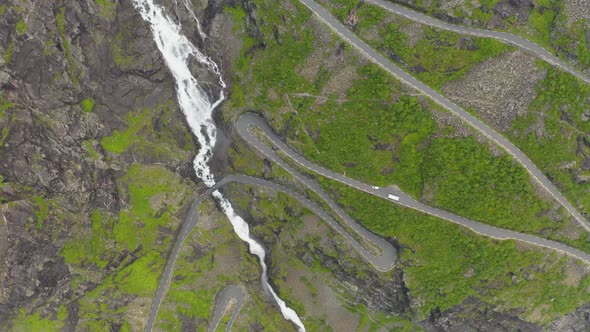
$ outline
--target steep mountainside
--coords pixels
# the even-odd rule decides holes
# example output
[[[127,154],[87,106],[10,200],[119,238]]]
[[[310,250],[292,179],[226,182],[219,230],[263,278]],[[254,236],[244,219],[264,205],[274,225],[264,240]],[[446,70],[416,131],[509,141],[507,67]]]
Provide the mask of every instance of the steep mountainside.
[[[174,82],[148,28],[130,0],[0,0],[0,331],[107,331],[143,330],[159,279],[177,232],[193,200],[205,189],[195,175],[192,162],[198,147],[177,104]],[[337,38],[296,0],[161,0],[175,21],[182,22],[182,32],[219,64],[231,95],[216,113],[220,138],[212,166],[218,178],[231,173],[250,174],[283,183],[319,202],[285,172],[247,147],[233,132],[234,121],[243,111],[259,111],[286,141],[312,161],[366,182],[382,186],[397,185],[425,203],[452,196],[457,185],[467,183],[482,189],[457,193],[470,198],[463,206],[448,207],[489,222],[555,238],[586,250],[585,239],[550,199],[538,194],[525,172],[485,140],[425,98],[383,72]],[[378,273],[340,236],[300,204],[286,196],[251,186],[233,185],[223,190],[268,251],[269,277],[280,296],[299,313],[309,330],[365,330],[369,329],[454,331],[577,330],[588,328],[590,269],[560,254],[509,241],[490,240],[442,220],[378,200],[332,182],[313,177],[352,217],[396,246],[401,253],[399,263],[391,272]],[[246,290],[246,303],[234,325],[237,330],[293,331],[261,284],[259,265],[211,199],[201,205],[199,223],[185,243],[155,325],[158,330],[206,330],[217,291],[234,283]],[[448,47],[475,69],[485,65],[504,68],[504,59],[517,56],[501,46],[450,37]],[[212,75],[194,62],[190,68],[212,96],[219,92]],[[203,40],[187,7],[193,7],[208,37]],[[424,62],[413,67],[432,83],[444,76],[428,75]],[[533,84],[515,84],[516,96],[530,93]],[[443,86],[448,94],[463,89],[457,82]],[[512,11],[513,2],[500,2],[493,7]],[[478,195],[488,196],[488,206],[475,205]],[[471,52],[474,45],[489,51],[483,57]],[[531,60],[517,69],[534,72]],[[455,177],[435,176],[442,167]],[[416,36],[416,43],[439,36]],[[477,81],[477,71],[464,77]],[[545,78],[535,72],[535,82]]]

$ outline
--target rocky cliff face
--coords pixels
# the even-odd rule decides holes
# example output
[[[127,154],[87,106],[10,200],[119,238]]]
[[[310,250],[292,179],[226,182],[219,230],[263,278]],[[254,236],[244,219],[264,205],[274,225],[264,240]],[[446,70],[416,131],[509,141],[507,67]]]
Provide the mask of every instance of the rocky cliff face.
[[[152,39],[151,31],[128,0],[68,1],[0,0],[0,187],[0,331],[17,326],[34,331],[30,317],[45,324],[59,320],[63,329],[120,330],[126,323],[141,329],[153,292],[153,282],[126,279],[131,273],[158,276],[177,227],[200,186],[192,171],[191,160],[196,148],[175,101],[174,83]],[[354,305],[363,305],[376,312],[411,317],[411,296],[403,279],[403,266],[385,278],[371,271],[359,276],[356,268],[307,245],[293,250],[301,261],[310,265],[317,262],[328,268]],[[218,0],[194,3],[210,39],[205,43],[198,34],[193,18],[171,1],[165,3],[183,24],[184,32],[219,63],[230,86],[231,69],[243,43],[232,31],[233,23],[228,15],[220,15],[225,5],[243,6],[247,30],[255,49],[265,49],[265,43],[259,27],[265,22],[256,15],[256,4],[251,1]],[[436,312],[421,325],[428,330],[535,330],[541,327],[521,321],[516,315],[483,310],[484,304],[468,302],[444,312]],[[588,313],[584,307],[552,325],[556,329],[580,330],[588,327]],[[213,78],[195,65],[195,70],[203,81]],[[220,92],[212,84],[209,93],[215,95]],[[139,284],[146,288],[134,289],[127,284]],[[165,177],[164,184],[150,182]]]
[[[166,168],[185,177],[190,175],[190,159],[180,153],[173,159],[142,153],[112,153],[105,150],[99,140],[127,127],[129,115],[143,109],[154,110],[171,101],[174,96],[173,83],[155,46],[150,32],[129,1],[114,2],[74,1],[4,1],[0,2],[0,83],[0,204],[0,295],[0,327],[22,311],[27,313],[38,307],[42,317],[55,317],[58,306],[74,303],[85,292],[70,285],[73,271],[59,252],[71,238],[81,237],[88,228],[91,212],[100,209],[116,219],[129,203],[128,198],[122,196],[119,180],[133,162],[147,164],[160,163]],[[158,126],[151,139],[158,145],[158,134],[169,133],[176,150],[191,144],[180,114],[172,111],[166,120],[162,113],[153,115],[153,124]],[[112,271],[121,264],[120,255],[137,256],[140,252],[121,252],[106,258]],[[71,309],[69,314],[74,322],[77,310]],[[172,123],[156,123],[164,120]]]
[[[423,328],[429,331],[512,331],[519,331],[526,332],[541,331],[542,327],[538,325],[526,322],[520,319],[513,313],[503,313],[488,309],[486,304],[475,298],[469,297],[463,303],[451,309],[441,312],[438,310],[433,311],[428,319],[420,323]]]
[[[586,304],[578,309],[572,313],[566,315],[562,318],[557,320],[551,325],[550,329],[554,331],[574,332],[581,331],[586,331],[590,330],[590,304]]]

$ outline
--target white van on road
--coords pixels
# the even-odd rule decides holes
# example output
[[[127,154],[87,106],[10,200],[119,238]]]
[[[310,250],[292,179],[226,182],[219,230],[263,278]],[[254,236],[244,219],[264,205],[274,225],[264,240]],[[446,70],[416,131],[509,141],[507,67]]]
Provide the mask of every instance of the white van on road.
[[[388,198],[394,201],[399,201],[399,197],[391,194],[388,194]]]

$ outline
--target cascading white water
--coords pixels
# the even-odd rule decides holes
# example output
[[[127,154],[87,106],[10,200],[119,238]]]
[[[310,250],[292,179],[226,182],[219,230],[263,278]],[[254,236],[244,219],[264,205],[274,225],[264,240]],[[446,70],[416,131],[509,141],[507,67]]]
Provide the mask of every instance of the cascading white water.
[[[181,27],[166,14],[161,6],[157,5],[151,0],[134,0],[134,5],[140,12],[143,19],[150,23],[156,44],[176,81],[177,95],[178,101],[192,132],[197,138],[201,146],[200,150],[194,160],[194,168],[197,175],[208,186],[214,185],[215,181],[208,165],[216,140],[216,130],[212,115],[214,108],[220,104],[225,98],[222,90],[218,99],[212,103],[189,69],[188,61],[192,57],[215,73],[219,78],[219,84],[222,88],[226,88],[216,64],[196,48],[180,31]],[[219,202],[222,209],[230,221],[238,237],[248,243],[250,252],[258,257],[262,268],[262,283],[268,289],[279,306],[284,318],[293,322],[301,332],[306,330],[296,312],[283,302],[269,284],[267,273],[267,267],[264,261],[265,257],[265,252],[262,246],[250,237],[248,224],[239,216],[235,213],[231,205],[218,190],[212,194]],[[200,26],[195,15],[191,12],[196,21],[201,36],[206,36],[200,30]],[[190,11],[190,7],[186,0],[183,0],[186,8]]]
[[[206,39],[206,35],[203,31],[200,22],[194,13],[190,0],[182,0],[184,5],[186,9],[193,18],[196,23],[197,29],[199,34],[202,39]]]

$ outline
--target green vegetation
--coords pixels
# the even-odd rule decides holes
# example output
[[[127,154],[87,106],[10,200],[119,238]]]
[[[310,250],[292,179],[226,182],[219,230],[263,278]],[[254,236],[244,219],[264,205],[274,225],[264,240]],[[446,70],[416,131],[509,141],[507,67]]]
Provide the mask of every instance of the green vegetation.
[[[359,24],[354,31],[370,45],[404,67],[424,83],[435,89],[440,89],[445,82],[463,77],[473,65],[495,57],[511,48],[492,39],[466,37],[457,33],[436,29],[426,26],[421,26],[423,36],[416,42],[410,43],[402,28],[413,23],[408,20],[394,15],[379,7],[366,3],[358,9]],[[331,8],[334,15],[344,21],[350,9],[357,5],[358,1],[348,0],[335,0],[325,4]]]
[[[466,217],[477,220],[486,221],[499,227],[513,229],[523,232],[533,233],[541,230],[556,229],[567,226],[568,220],[564,219],[555,222],[547,217],[538,217],[543,212],[550,208],[549,204],[538,199],[534,188],[530,182],[528,173],[508,156],[494,157],[486,146],[483,146],[473,138],[461,139],[450,139],[440,138],[432,141],[427,150],[426,155],[427,160],[421,172],[426,186],[432,191],[435,205],[439,206]]]
[[[590,51],[587,47],[587,40],[583,20],[576,22],[567,17],[564,2],[557,0],[533,0],[533,7],[529,14],[528,19],[523,25],[514,15],[500,20],[507,27],[503,29],[498,28],[495,30],[504,30],[524,37],[537,43],[549,51],[566,60],[572,60],[582,69],[590,69]],[[499,15],[494,15],[492,8],[498,4],[499,0],[486,0],[484,1],[468,1],[451,4],[446,2],[444,6],[438,1],[417,1],[412,4],[421,9],[431,16],[439,17],[448,15],[468,19],[463,23],[484,29],[488,29],[491,18],[499,19]],[[359,1],[351,0],[332,0],[324,1],[324,5],[334,5],[334,13],[341,18],[345,17],[348,12]],[[359,25],[361,29],[374,27],[376,10],[372,8],[366,10],[367,3],[360,8],[359,13],[364,12],[366,25],[361,17]]]
[[[354,306],[348,306],[348,308],[351,312],[359,314],[361,318],[358,325],[354,331],[381,331],[383,326],[391,326],[395,327],[389,329],[399,332],[410,332],[423,331],[420,327],[412,324],[409,320],[394,316],[388,316],[380,312],[374,313],[370,312],[367,308],[361,305]]]
[[[299,117],[292,119],[293,129],[307,128],[308,133],[321,132],[316,141],[300,136],[305,144],[303,150],[306,156],[320,162],[330,169],[376,185],[396,183],[413,195],[420,196],[422,184],[419,173],[423,157],[423,142],[436,131],[436,125],[430,113],[422,107],[417,98],[404,96],[391,103],[392,91],[399,84],[388,77],[376,64],[358,69],[359,78],[347,92],[348,101],[341,104],[331,100],[320,106],[311,107],[309,100],[301,100],[296,108]]]
[[[185,160],[193,152],[192,139],[189,132],[186,133],[182,123],[178,123],[171,113],[176,111],[171,102],[163,105],[154,110],[146,109],[132,113],[128,113],[127,126],[126,130],[116,130],[109,136],[102,138],[100,142],[101,146],[107,151],[116,154],[121,154],[127,151],[152,158],[156,158],[176,160]],[[178,130],[182,127],[182,131]]]
[[[129,301],[127,299],[137,297],[135,296],[151,297],[155,291],[157,280],[160,271],[162,271],[164,262],[161,256],[162,253],[155,250],[150,250],[136,260],[128,262],[122,269],[116,271],[112,274],[106,276],[102,279],[97,287],[92,290],[87,292],[79,301],[79,314],[82,319],[80,326],[82,329],[99,330],[116,322],[123,324],[125,323],[124,315],[129,311],[134,310],[126,306],[119,308],[106,305],[105,297],[111,301]],[[105,317],[111,317],[106,320]]]
[[[128,128],[124,131],[119,131],[115,130],[111,136],[105,137],[101,140],[101,144],[105,150],[115,153],[120,154],[127,150],[132,145],[140,142],[142,138],[138,136],[139,131],[141,130],[149,124],[151,120],[149,116],[150,111],[146,109],[136,114],[128,113]]]
[[[115,41],[111,44],[111,48],[113,56],[113,59],[118,66],[122,68],[127,68],[129,67],[138,61],[138,55],[127,55],[125,51],[125,45],[126,45],[123,32],[119,32],[116,36]]]
[[[349,188],[329,180],[321,179],[322,185],[337,193],[341,204],[358,220],[369,229],[383,236],[392,236],[411,249],[402,251],[402,261],[412,296],[424,305],[418,309],[419,316],[424,317],[435,308],[446,309],[461,303],[467,297],[474,296],[494,305],[499,305],[506,309],[515,308],[523,308],[527,317],[537,308],[546,307],[540,321],[546,323],[558,316],[573,310],[580,304],[590,301],[590,294],[585,291],[590,285],[590,276],[586,275],[580,282],[573,286],[568,286],[565,282],[567,266],[565,258],[560,258],[553,254],[549,258],[537,251],[523,251],[517,247],[513,241],[496,241],[464,231],[457,226],[409,209],[401,208],[382,199]],[[512,275],[516,276],[516,282],[512,282]]]
[[[99,6],[101,9],[101,15],[109,19],[113,19],[115,17],[116,13],[116,3],[111,0],[96,0],[96,2]]]
[[[5,99],[4,97],[0,95],[0,120],[2,120],[4,115],[4,112],[9,109],[14,107],[14,104]]]
[[[392,88],[397,84],[375,65],[359,69],[360,77],[347,92],[348,101],[340,103],[330,100],[321,105],[313,105],[305,100],[295,103],[298,116],[290,119],[291,129],[300,133],[292,142],[299,145],[305,156],[335,171],[382,187],[394,183],[417,199],[423,198],[430,203],[463,216],[498,226],[525,232],[544,235],[573,244],[569,239],[556,235],[569,224],[567,218],[553,220],[545,216],[552,207],[549,203],[538,198],[525,170],[506,156],[497,157],[473,138],[461,138],[433,137],[439,130],[452,132],[452,128],[438,128],[432,116],[415,97],[402,96],[392,103]],[[313,140],[301,133],[321,133]],[[579,241],[575,245],[586,250],[588,246]]]
[[[397,27],[394,23],[389,23],[380,34],[385,37],[382,45],[373,45],[384,53],[391,53],[400,56],[405,66],[414,72],[419,79],[428,85],[439,90],[445,82],[463,77],[473,65],[498,56],[510,48],[505,45],[492,39],[468,39],[466,43],[473,43],[469,46],[460,46],[464,37],[458,34],[445,31],[440,31],[427,27],[423,27],[425,37],[412,47],[400,45],[401,41],[392,42],[392,40],[403,40],[396,31]],[[470,46],[475,50],[469,50]]]
[[[200,219],[207,220],[211,226],[204,228],[199,221],[196,229],[190,234],[180,252],[168,294],[162,304],[155,327],[162,330],[179,330],[183,319],[194,319],[197,323],[197,331],[205,331],[210,321],[216,293],[225,287],[232,284],[242,284],[247,289],[255,289],[248,294],[247,307],[243,308],[234,327],[238,326],[245,330],[251,324],[259,322],[266,328],[271,330],[292,331],[291,324],[284,320],[279,311],[258,292],[260,273],[258,263],[255,257],[247,253],[246,247],[233,231],[232,226],[222,214],[214,208],[212,200],[205,200],[200,210]],[[231,317],[231,312],[226,315]]]
[[[53,320],[46,318],[41,318],[39,313],[27,314],[25,310],[21,309],[17,318],[12,321],[12,327],[11,332],[41,331],[52,332],[56,332],[60,331],[64,324],[60,321]],[[63,320],[63,316],[62,314],[60,320]]]
[[[49,207],[49,203],[46,199],[37,196],[33,198],[33,201],[37,210],[36,212],[37,224],[37,229],[41,229],[43,223],[48,217]]]
[[[91,213],[89,226],[75,225],[82,228],[73,230],[81,236],[69,240],[60,253],[74,272],[72,286],[75,290],[83,282],[93,281],[97,287],[85,293],[80,300],[79,314],[82,319],[80,329],[101,330],[113,324],[129,324],[126,320],[129,316],[137,315],[137,306],[153,296],[173,237],[174,231],[178,226],[179,222],[175,216],[189,203],[192,196],[189,191],[189,184],[184,182],[181,177],[162,166],[147,166],[135,163],[130,168],[125,176],[118,180],[120,187],[120,195],[127,203],[117,217],[104,210],[95,210]],[[105,305],[108,303],[123,303],[124,306]],[[128,305],[130,298],[137,299]]]
[[[590,123],[585,119],[590,102],[587,97],[590,92],[590,86],[584,84],[569,74],[557,71],[548,67],[547,77],[539,85],[537,89],[538,96],[529,107],[530,112],[527,116],[519,119],[515,122],[511,135],[512,140],[531,158],[536,165],[548,173],[553,180],[574,205],[579,205],[587,212],[590,208],[590,182],[575,180],[589,174],[581,168],[587,154],[583,141],[590,129]],[[571,167],[564,165],[573,163]]]
[[[277,69],[260,65],[263,58],[292,56],[300,62],[302,54],[294,52],[293,46],[304,50],[314,42],[303,34],[293,45],[267,43],[274,51],[262,52],[251,59],[252,67],[243,67],[238,71],[236,79],[249,79],[248,83],[237,86],[260,87],[261,92],[254,97],[240,93],[231,100],[235,107],[249,104],[262,111],[277,130],[287,136],[289,143],[296,147],[308,158],[334,171],[380,186],[396,184],[407,193],[460,215],[501,227],[537,234],[571,244],[583,250],[590,250],[581,237],[573,240],[562,235],[564,229],[571,227],[562,212],[551,218],[547,216],[552,209],[552,204],[538,197],[527,173],[507,156],[497,157],[473,138],[447,138],[455,129],[438,127],[428,109],[438,109],[415,97],[399,96],[400,84],[374,64],[356,69],[358,77],[345,92],[346,99],[331,95],[321,102],[312,94],[321,94],[322,84],[316,86],[314,82],[326,81],[320,75],[329,77],[333,73],[318,71],[316,77],[307,78],[293,74],[283,80],[272,81]],[[472,40],[478,48],[477,52],[463,50],[471,64],[496,55],[506,49],[503,45],[489,40]],[[431,52],[420,60],[423,65],[432,60],[436,44],[447,37],[447,48],[438,48],[442,54],[458,42],[458,35],[430,30],[422,41],[432,46]],[[381,16],[373,6],[363,5],[359,11],[361,17],[366,9],[372,20],[383,20],[385,13]],[[391,38],[385,40],[385,44],[396,49],[396,25],[389,24]],[[247,64],[251,53],[244,51],[238,63]],[[450,79],[439,71],[438,82]],[[240,18],[237,10],[233,9],[233,16]],[[364,27],[360,23],[358,29],[362,35]],[[456,52],[448,60],[460,57]],[[286,107],[292,108],[292,112],[285,112]],[[270,98],[274,95],[289,97]]]
[[[311,294],[312,298],[316,298],[317,296],[317,290],[316,288],[310,280],[304,276],[301,276],[300,278],[301,282],[302,282],[308,287]]]
[[[87,98],[83,100],[82,100],[80,104],[81,104],[83,111],[88,113],[93,111],[95,105],[95,101],[91,98]]]
[[[6,63],[10,63],[12,59],[13,54],[16,47],[16,43],[15,41],[11,41],[8,46],[3,53],[2,56],[4,59]]]
[[[115,238],[115,242],[132,251],[138,247],[151,248],[155,245],[159,228],[170,228],[175,229],[176,224],[170,217],[181,207],[166,204],[163,202],[172,202],[181,200],[186,191],[186,186],[182,184],[178,176],[162,167],[156,166],[145,166],[134,162],[123,180],[126,185],[129,197],[130,207],[129,211],[122,211],[119,216],[119,222],[114,225],[113,233]],[[168,246],[164,242],[159,245]]]
[[[151,297],[155,293],[160,275],[163,267],[163,262],[160,251],[150,250],[144,255],[120,271],[113,279],[117,284],[120,289],[125,291],[125,293],[146,297]]]
[[[84,148],[85,148],[90,156],[91,157],[96,160],[100,159],[100,156],[94,147],[94,141],[92,140],[85,140],[83,143]]]
[[[89,264],[93,264],[99,268],[104,268],[108,262],[114,255],[112,230],[115,220],[106,213],[96,210],[91,213],[90,220],[92,224],[91,229],[92,234],[84,236],[84,241],[70,241],[63,247],[60,253],[65,259],[66,263],[70,265],[79,265],[83,266]]]
[[[551,43],[551,34],[553,30],[554,26],[555,19],[557,14],[560,9],[553,7],[550,0],[535,0],[542,3],[539,4],[545,8],[542,12],[537,8],[534,9],[532,13],[529,17],[529,24],[534,30],[534,32],[529,34],[530,38],[544,46],[549,46]],[[557,0],[556,3],[560,3]]]
[[[16,29],[17,33],[21,35],[26,33],[27,31],[27,26],[25,22],[21,19],[16,25]]]
[[[298,29],[297,35],[279,32],[275,35],[273,24],[287,24],[295,26],[301,26],[309,19],[310,15],[308,11],[298,10],[297,15],[290,13],[283,8],[277,8],[276,4],[264,1],[256,0],[257,12],[264,12],[266,24],[259,26],[264,37],[265,51],[258,53],[253,57],[252,51],[256,49],[262,41],[245,34],[240,58],[235,62],[235,79],[239,80],[251,74],[256,82],[260,84],[261,93],[256,96],[254,100],[243,98],[246,93],[245,86],[235,85],[232,92],[231,102],[234,107],[241,107],[246,104],[267,105],[278,108],[282,101],[267,98],[268,93],[272,91],[280,96],[288,91],[299,90],[304,90],[311,85],[296,70],[305,59],[310,55],[314,48],[313,41],[313,31],[309,29]],[[227,11],[241,25],[246,15],[242,8],[228,6]],[[301,8],[301,4],[296,2],[291,3],[297,8]],[[287,18],[287,22],[282,21]]]
[[[60,38],[60,42],[62,47],[65,52],[66,60],[68,64],[69,74],[70,78],[75,86],[78,87],[79,85],[78,74],[78,70],[76,62],[72,56],[70,41],[68,39],[66,35],[65,7],[61,7],[55,18]]]
[[[82,220],[73,223],[70,232],[77,235],[67,242],[60,252],[72,272],[71,288],[84,294],[79,302],[80,330],[109,330],[112,325],[121,325],[123,330],[144,321],[143,317],[136,318],[139,312],[143,314],[146,301],[153,296],[161,272],[175,231],[179,223],[177,216],[184,216],[181,210],[186,208],[193,196],[194,185],[162,165],[148,166],[136,163],[116,177],[120,209],[118,213],[113,214],[114,207],[96,208],[87,216],[82,216]],[[158,108],[130,114],[128,128],[102,140],[102,145],[122,152],[128,150],[135,156],[143,156],[162,164],[186,162],[192,149],[190,133],[186,132],[183,123],[175,120],[175,110],[167,103]],[[95,140],[87,140],[81,143],[91,158],[97,159],[101,156],[94,148]],[[90,290],[83,291],[89,283],[97,285]],[[117,157],[107,155],[107,159]]]
[[[590,68],[590,44],[586,36],[586,31],[587,31],[584,27],[583,22],[578,22],[572,26],[569,35],[577,36],[577,46],[575,50],[575,53],[581,66],[585,69]],[[576,41],[574,40],[569,43],[575,45]]]
[[[399,83],[375,66],[356,67],[356,60],[347,47],[340,48],[337,40],[329,40],[319,31],[314,35],[308,35],[310,23],[301,17],[300,25],[291,34],[281,34],[283,23],[276,19],[283,8],[270,9],[263,1],[256,1],[258,18],[268,23],[260,26],[266,49],[260,52],[256,47],[258,40],[248,36],[236,64],[235,89],[228,104],[223,105],[226,118],[235,117],[236,110],[253,109],[260,111],[286,140],[306,157],[333,170],[375,185],[396,184],[416,198],[431,202],[453,212],[496,225],[555,238],[587,250],[583,237],[575,241],[560,236],[566,227],[572,227],[559,211],[557,221],[546,217],[553,204],[538,197],[526,172],[505,155],[497,156],[474,138],[450,138],[456,128],[438,126],[429,111],[443,112],[423,99],[404,95]],[[568,270],[565,259],[535,251],[525,251],[513,242],[497,242],[466,232],[459,227],[416,212],[392,206],[384,201],[346,188],[338,188],[338,201],[350,208],[351,213],[368,228],[385,236],[395,237],[415,251],[403,252],[403,264],[406,269],[412,296],[424,305],[416,308],[420,318],[436,308],[445,309],[460,304],[469,296],[475,296],[499,309],[525,308],[525,316],[530,317],[535,309],[541,310],[541,317],[530,318],[545,323],[589,300],[584,290],[590,285],[588,276],[574,286],[563,281]],[[457,35],[424,28],[425,38],[412,45],[400,31],[403,23],[384,25],[377,39],[384,53],[394,53],[410,66],[422,66],[427,69],[421,78],[436,87],[448,80],[458,78],[474,64],[495,56],[508,49],[505,45],[487,40],[468,39],[465,47]],[[352,82],[337,82],[346,89],[325,94],[323,89],[336,73],[352,66],[357,71]],[[361,35],[385,19],[378,12],[365,4],[358,13],[367,18],[358,25]],[[269,224],[281,219],[279,210],[287,201],[270,206],[260,199],[253,213],[259,218],[269,215]],[[234,167],[247,169],[256,163],[240,149],[233,152]],[[302,67],[309,61],[319,68],[313,75],[303,75]],[[239,23],[246,16],[240,9],[230,8],[230,13]],[[285,73],[279,73],[275,58],[285,58]],[[318,35],[322,35],[323,52],[315,50]],[[289,299],[294,296],[286,289],[281,291]],[[271,28],[277,26],[280,43]],[[332,55],[339,52],[345,54],[336,60]],[[340,61],[336,67],[330,67],[330,61]],[[246,30],[241,22],[235,31]],[[414,55],[426,53],[423,59]],[[260,230],[261,238],[268,232]],[[278,223],[268,227],[281,227]],[[538,290],[551,289],[550,293]]]

